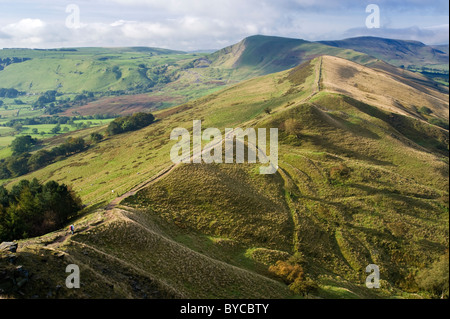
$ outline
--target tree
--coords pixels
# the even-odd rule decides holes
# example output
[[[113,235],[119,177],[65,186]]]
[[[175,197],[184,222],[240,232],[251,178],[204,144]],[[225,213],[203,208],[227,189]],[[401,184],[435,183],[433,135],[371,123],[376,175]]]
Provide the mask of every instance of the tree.
[[[51,133],[56,134],[60,132],[61,131],[61,127],[60,124],[57,124],[56,126],[51,129]]]
[[[30,151],[33,146],[36,145],[37,141],[38,140],[34,139],[29,135],[24,135],[26,136],[21,136],[17,137],[13,140],[11,144],[11,148],[13,153],[13,155],[17,155]]]
[[[28,161],[31,155],[28,153],[22,153],[21,155],[15,156],[10,157],[7,161],[6,164],[7,169],[11,172],[12,177],[15,177],[23,175],[28,173],[29,171],[28,165]]]
[[[44,150],[39,150],[39,151],[35,153],[29,158],[28,163],[27,163],[30,170],[31,171],[33,171],[41,168],[50,163],[53,159],[52,153],[50,151]]]

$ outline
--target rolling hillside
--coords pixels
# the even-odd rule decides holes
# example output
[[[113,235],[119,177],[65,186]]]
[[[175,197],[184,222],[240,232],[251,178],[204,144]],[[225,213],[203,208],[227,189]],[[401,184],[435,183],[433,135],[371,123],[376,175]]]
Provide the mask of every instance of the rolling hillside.
[[[72,237],[63,229],[34,239],[20,240],[16,261],[34,275],[24,287],[10,296],[18,298],[36,295],[63,298],[75,297],[142,298],[299,298],[268,268],[280,260],[301,265],[307,276],[319,286],[311,295],[324,298],[354,298],[429,297],[418,287],[414,277],[448,251],[448,130],[430,123],[431,117],[448,122],[448,95],[401,76],[401,72],[391,73],[332,56],[319,56],[292,69],[251,79],[182,105],[153,113],[159,121],[141,130],[107,138],[93,148],[29,174],[26,178],[37,177],[43,182],[51,179],[71,185],[89,207],[81,217],[73,221],[77,231]],[[274,175],[258,175],[259,164],[172,164],[169,155],[174,142],[168,139],[173,128],[182,127],[192,130],[192,120],[201,119],[203,128],[214,127],[223,131],[228,127],[279,128],[279,169]],[[64,287],[64,266],[69,263],[80,264],[82,289],[70,290]],[[365,267],[372,262],[380,266],[381,289],[367,289],[364,284],[366,276]],[[228,66],[248,61],[241,51],[240,58]],[[432,113],[418,112],[423,105]]]
[[[212,53],[188,53],[163,49],[139,47],[121,48],[76,48],[43,50],[31,49],[0,49],[0,88],[13,88],[23,93],[22,97],[31,112],[36,110],[31,107],[41,94],[50,90],[58,91],[57,101],[74,100],[78,94],[92,93],[96,101],[88,103],[82,107],[75,105],[64,111],[66,115],[71,116],[77,114],[85,115],[102,114],[128,114],[138,110],[160,109],[184,103],[215,92],[223,88],[251,78],[289,69],[320,55],[336,56],[374,68],[382,69],[419,83],[448,93],[448,70],[444,70],[448,62],[448,54],[442,51],[416,42],[400,41],[376,38],[359,38],[326,42],[311,42],[299,39],[257,35],[243,39],[238,43]],[[113,105],[117,103],[117,96],[135,94],[135,102],[129,103],[118,97],[122,106],[118,108]],[[416,72],[407,72],[408,67],[411,71],[421,71],[428,79]],[[423,67],[435,68],[433,72],[421,69]],[[5,104],[14,104],[14,100],[4,100]],[[397,66],[403,65],[405,69],[393,68],[392,65]]]

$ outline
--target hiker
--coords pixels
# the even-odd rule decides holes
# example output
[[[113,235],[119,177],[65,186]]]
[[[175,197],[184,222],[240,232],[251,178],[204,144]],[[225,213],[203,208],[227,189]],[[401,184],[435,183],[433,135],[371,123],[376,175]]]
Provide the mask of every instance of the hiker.
[[[74,225],[70,225],[70,228],[69,226],[72,236],[74,233]]]

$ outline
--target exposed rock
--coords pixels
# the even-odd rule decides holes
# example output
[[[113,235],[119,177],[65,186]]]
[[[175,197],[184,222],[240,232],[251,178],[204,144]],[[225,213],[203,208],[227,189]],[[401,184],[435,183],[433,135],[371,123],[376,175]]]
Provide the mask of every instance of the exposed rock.
[[[14,253],[17,251],[18,244],[14,242],[2,242],[0,245],[0,251],[8,251]]]

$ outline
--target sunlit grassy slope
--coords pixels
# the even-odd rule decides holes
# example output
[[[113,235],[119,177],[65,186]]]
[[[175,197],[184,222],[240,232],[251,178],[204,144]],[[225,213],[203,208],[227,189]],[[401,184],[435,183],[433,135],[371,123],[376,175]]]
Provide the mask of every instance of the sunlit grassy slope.
[[[423,98],[424,91],[388,77],[385,72],[362,69],[362,75],[352,69],[361,69],[361,65],[324,56],[290,70],[253,79],[180,106],[155,113],[158,121],[146,128],[106,139],[87,151],[51,165],[27,176],[45,181],[51,179],[71,185],[91,207],[91,212],[74,222],[79,233],[67,239],[64,231],[20,242],[19,257],[27,267],[40,274],[46,270],[32,265],[33,258],[44,255],[55,275],[47,278],[40,287],[55,287],[65,274],[60,261],[79,263],[86,275],[83,288],[76,291],[60,290],[60,296],[161,297],[262,297],[283,298],[294,297],[286,286],[268,273],[268,266],[297,253],[308,275],[318,283],[320,288],[315,294],[322,297],[412,297],[418,290],[414,283],[415,273],[444,254],[448,246],[448,131],[427,123],[409,110],[412,102]],[[174,127],[184,127],[192,132],[192,120],[202,120],[203,128],[216,127],[223,131],[227,127],[275,127],[279,129],[279,169],[275,175],[258,175],[259,164],[182,164],[122,203],[121,209],[106,210],[98,208],[170,166],[170,149],[175,142],[168,139]],[[364,91],[337,92],[335,81],[343,75],[358,77],[358,86],[371,88],[375,102],[386,95],[386,89],[376,90],[381,77],[396,85],[398,99],[404,107],[370,105]],[[382,279],[380,291],[364,287],[367,264],[379,264]],[[445,104],[435,108],[436,116],[445,111]],[[31,283],[26,293],[34,294]],[[438,97],[438,92],[430,91],[429,95]]]
[[[29,93],[40,93],[49,90],[57,90],[62,93],[81,93],[86,90],[93,92],[105,92],[117,90],[133,90],[139,87],[145,87],[152,82],[139,67],[139,63],[149,67],[158,66],[168,64],[172,65],[178,61],[192,58],[192,56],[181,52],[161,49],[143,48],[147,50],[139,50],[135,48],[76,48],[75,51],[61,51],[57,50],[49,51],[22,49],[5,49],[0,51],[0,58],[15,57],[20,58],[24,57],[30,59],[23,62],[8,65],[0,73],[1,87],[12,88]]]

